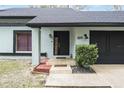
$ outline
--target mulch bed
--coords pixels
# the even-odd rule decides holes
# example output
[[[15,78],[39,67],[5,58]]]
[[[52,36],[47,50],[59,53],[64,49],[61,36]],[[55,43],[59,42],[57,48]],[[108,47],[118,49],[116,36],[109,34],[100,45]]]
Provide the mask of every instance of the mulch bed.
[[[83,67],[75,66],[71,66],[72,72],[73,73],[96,73],[91,67],[87,69]]]

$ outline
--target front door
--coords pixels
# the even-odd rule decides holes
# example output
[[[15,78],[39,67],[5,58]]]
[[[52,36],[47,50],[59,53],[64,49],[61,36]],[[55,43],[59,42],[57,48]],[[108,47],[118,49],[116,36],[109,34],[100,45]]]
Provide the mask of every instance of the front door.
[[[93,44],[97,44],[97,45],[99,49],[99,54],[98,63],[113,64],[124,64],[124,31],[91,31],[90,34],[90,43]]]
[[[54,55],[69,55],[69,31],[54,31]]]

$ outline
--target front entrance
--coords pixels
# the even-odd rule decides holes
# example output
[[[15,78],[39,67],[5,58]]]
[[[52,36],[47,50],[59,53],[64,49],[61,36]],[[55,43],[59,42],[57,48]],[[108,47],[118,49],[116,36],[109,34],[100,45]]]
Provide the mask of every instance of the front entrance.
[[[69,36],[69,31],[54,31],[54,55],[57,55],[55,56],[60,55],[69,55],[69,38],[70,34]]]
[[[124,64],[124,32],[122,31],[91,31],[90,34],[90,43],[93,44],[97,44],[97,45],[99,49],[99,54],[98,63],[111,64]]]

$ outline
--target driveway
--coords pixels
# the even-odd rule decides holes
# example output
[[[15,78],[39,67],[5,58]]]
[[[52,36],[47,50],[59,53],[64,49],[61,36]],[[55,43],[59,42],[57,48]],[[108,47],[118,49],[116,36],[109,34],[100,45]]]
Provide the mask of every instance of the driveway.
[[[103,65],[95,65],[91,67],[96,71],[97,75],[102,77],[103,78],[112,85],[111,86],[111,87],[116,88],[124,88],[124,65],[120,64],[122,65],[116,65],[118,64],[114,65],[110,64],[112,65],[105,65],[101,64]]]

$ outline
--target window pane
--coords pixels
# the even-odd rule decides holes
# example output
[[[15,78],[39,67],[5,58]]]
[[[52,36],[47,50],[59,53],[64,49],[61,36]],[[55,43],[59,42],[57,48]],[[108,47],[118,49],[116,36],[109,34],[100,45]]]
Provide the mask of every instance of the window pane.
[[[32,37],[31,39],[31,33],[29,33],[28,36],[28,51],[31,51],[32,49],[32,39],[31,41]]]
[[[31,33],[29,32],[24,32],[20,33],[17,33],[16,37],[17,39],[16,38],[17,44],[17,51],[31,51],[32,47],[31,46]]]

